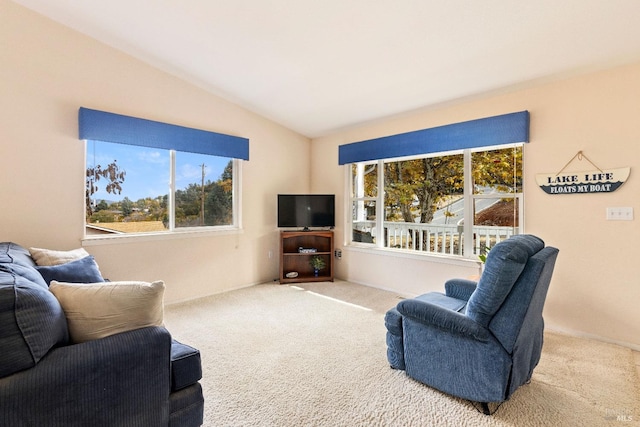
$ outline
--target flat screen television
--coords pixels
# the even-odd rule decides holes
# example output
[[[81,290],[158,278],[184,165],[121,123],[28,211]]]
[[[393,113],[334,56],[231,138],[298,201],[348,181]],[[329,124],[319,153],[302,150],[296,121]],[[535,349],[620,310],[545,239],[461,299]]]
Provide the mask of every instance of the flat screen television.
[[[325,194],[278,194],[278,209],[277,220],[279,228],[303,228],[301,229],[335,227],[335,195]]]

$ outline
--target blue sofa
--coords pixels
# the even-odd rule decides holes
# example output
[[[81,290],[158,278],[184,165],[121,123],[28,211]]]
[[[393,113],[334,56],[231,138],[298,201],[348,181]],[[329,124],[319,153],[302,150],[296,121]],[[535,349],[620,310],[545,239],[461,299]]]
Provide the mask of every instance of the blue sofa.
[[[169,332],[161,326],[145,327],[81,343],[71,343],[64,311],[38,271],[29,251],[13,243],[0,243],[0,426],[50,426],[54,427],[83,426],[125,426],[148,427],[152,426],[193,427],[202,425],[204,402],[201,386],[198,381],[202,376],[199,351],[173,340]]]
[[[500,243],[490,250],[482,276],[478,282],[460,279],[449,280],[445,285],[445,293],[433,292],[402,301],[386,313],[388,360],[392,368],[405,370],[407,375],[427,385],[457,397],[481,403],[485,413],[490,413],[488,404],[506,401],[518,387],[530,380],[541,355],[544,325],[542,310],[559,250],[545,245],[541,239],[532,235],[517,235]]]

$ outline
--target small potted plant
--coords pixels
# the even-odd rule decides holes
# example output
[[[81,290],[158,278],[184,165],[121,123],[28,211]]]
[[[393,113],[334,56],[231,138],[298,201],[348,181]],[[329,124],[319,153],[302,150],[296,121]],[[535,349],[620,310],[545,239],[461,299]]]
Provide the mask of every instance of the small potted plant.
[[[488,254],[492,247],[486,246],[484,250],[484,253],[481,253],[478,257],[483,264],[485,265]]]
[[[311,267],[314,269],[314,275],[317,276],[319,275],[319,271],[325,268],[326,267],[326,263],[324,259],[320,256],[316,255],[311,257],[309,262]]]
[[[478,280],[480,279],[479,278],[482,274],[484,270],[486,262],[489,252],[492,248],[488,246],[486,246],[483,251],[478,257],[481,262],[480,269],[480,275],[478,276]]]

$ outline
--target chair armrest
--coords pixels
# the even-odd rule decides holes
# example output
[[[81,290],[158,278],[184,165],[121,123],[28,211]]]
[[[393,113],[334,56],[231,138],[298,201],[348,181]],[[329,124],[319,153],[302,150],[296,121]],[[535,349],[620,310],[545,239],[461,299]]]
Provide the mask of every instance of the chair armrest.
[[[414,299],[409,299],[398,302],[397,309],[403,316],[408,317],[428,326],[434,326],[449,332],[468,337],[473,338],[474,340],[486,342],[490,339],[490,332],[481,325],[462,314],[427,302]]]
[[[90,426],[100,419],[101,425],[127,426],[134,425],[168,425],[169,409],[171,336],[167,330],[161,327],[146,327],[100,339],[53,349],[34,367],[0,379],[0,425]]]
[[[445,295],[451,297],[463,300],[468,301],[471,295],[475,290],[477,285],[476,281],[465,279],[450,279],[445,284]]]

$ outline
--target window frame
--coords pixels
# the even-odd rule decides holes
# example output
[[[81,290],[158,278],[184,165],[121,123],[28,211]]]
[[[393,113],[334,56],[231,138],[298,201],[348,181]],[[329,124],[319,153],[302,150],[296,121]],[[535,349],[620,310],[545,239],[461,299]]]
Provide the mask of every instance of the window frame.
[[[373,249],[391,254],[406,253],[420,257],[430,257],[453,260],[478,260],[478,254],[474,253],[473,221],[464,221],[463,226],[463,256],[452,254],[444,254],[418,250],[398,249],[385,247],[385,238],[376,238],[375,243],[358,242],[353,240],[354,216],[352,212],[357,201],[376,201],[376,213],[375,228],[376,236],[384,236],[384,222],[385,215],[384,200],[385,196],[384,185],[384,164],[394,162],[459,154],[463,154],[464,163],[463,167],[464,181],[463,197],[464,203],[464,218],[474,218],[473,210],[476,200],[496,198],[496,194],[474,194],[474,187],[472,169],[472,153],[517,147],[521,147],[522,153],[522,177],[521,192],[507,193],[498,193],[500,199],[515,199],[518,204],[518,226],[514,228],[516,234],[524,234],[524,160],[526,142],[514,143],[468,148],[427,154],[393,158],[389,158],[345,164],[345,180],[346,184],[345,203],[348,208],[345,215],[345,243],[349,247],[361,250]],[[360,164],[365,165],[376,164],[378,172],[377,179],[377,189],[375,197],[357,197],[354,191],[352,167]]]
[[[83,202],[83,219],[82,242],[84,246],[127,240],[141,241],[210,236],[215,235],[236,234],[242,232],[242,214],[241,210],[242,202],[242,179],[242,159],[220,156],[219,157],[228,158],[232,162],[232,214],[233,220],[232,224],[207,226],[187,227],[175,227],[175,200],[176,188],[175,184],[176,162],[176,154],[183,151],[173,149],[164,151],[169,151],[170,169],[168,186],[169,202],[168,210],[169,216],[169,227],[166,231],[90,235],[86,233],[87,227],[86,208]],[[83,178],[86,174],[85,172],[87,165],[87,149],[89,140],[82,140],[84,145]],[[83,186],[83,200],[87,186]],[[133,147],[137,146],[129,144]]]

